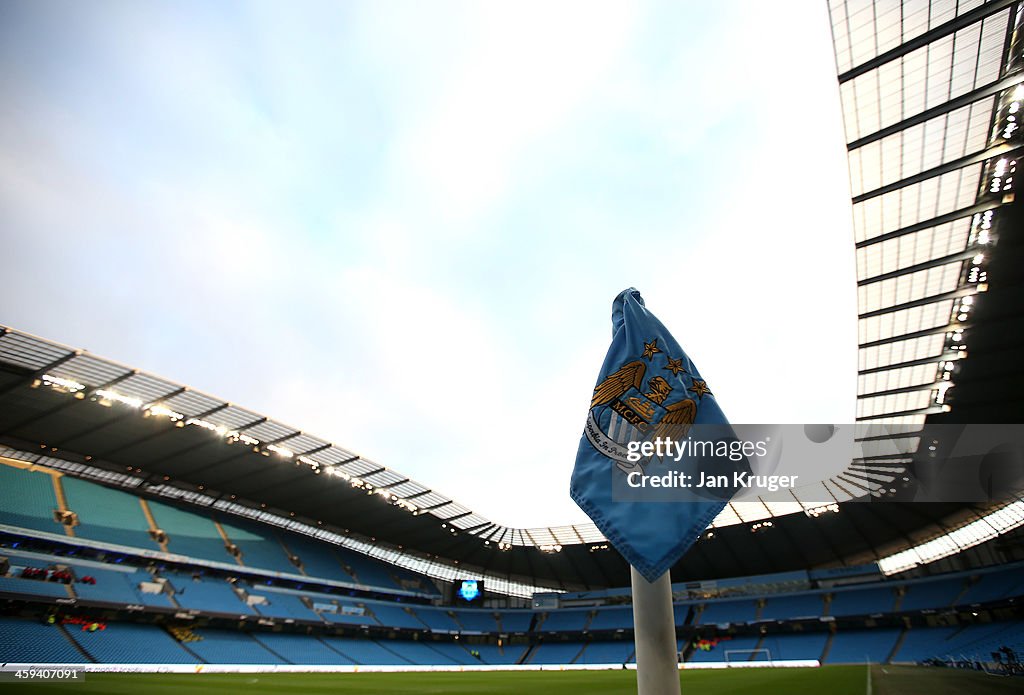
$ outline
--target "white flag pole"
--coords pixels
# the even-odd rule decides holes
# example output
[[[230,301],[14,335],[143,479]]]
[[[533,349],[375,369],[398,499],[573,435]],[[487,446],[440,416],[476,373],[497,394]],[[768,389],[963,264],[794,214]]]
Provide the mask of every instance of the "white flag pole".
[[[653,583],[647,581],[635,568],[631,567],[631,575],[637,671],[638,695],[680,695],[680,684],[677,647],[671,589],[670,573],[666,572]]]

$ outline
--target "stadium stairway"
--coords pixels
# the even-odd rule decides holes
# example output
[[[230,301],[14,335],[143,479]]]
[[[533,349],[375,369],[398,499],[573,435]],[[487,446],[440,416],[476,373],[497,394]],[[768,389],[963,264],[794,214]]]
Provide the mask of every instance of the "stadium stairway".
[[[538,645],[535,643],[530,643],[520,656],[515,663],[518,665],[527,664],[532,659],[533,653],[537,648]]]
[[[584,643],[582,648],[572,659],[569,663],[571,664],[575,664],[580,661],[583,657],[591,643],[587,642],[589,643]]]
[[[159,534],[160,529],[156,521],[152,510],[146,499],[140,497],[138,500],[148,525],[150,534],[159,546],[162,552],[168,552],[168,540],[166,534]]]
[[[51,476],[57,505],[60,512],[66,512],[70,511],[68,506],[66,497],[63,488],[61,480],[61,474],[54,472]],[[71,525],[62,523],[61,525],[65,534],[70,537],[75,537],[76,535]]]
[[[381,641],[375,640],[370,640],[375,644],[382,649],[396,657],[396,661],[394,663],[399,664],[408,663],[410,664],[414,662],[409,660],[394,650],[390,648],[385,644],[382,644]]]
[[[329,650],[337,654],[352,664],[358,663],[350,656],[344,652],[335,645],[332,645],[327,642],[320,636],[316,636],[315,640],[321,644]]]
[[[229,549],[228,555],[240,566],[246,566],[239,551],[237,549],[238,547],[229,537],[219,520],[213,517],[212,521],[215,529],[221,538],[227,550],[233,546],[236,550],[233,554]]]
[[[91,654],[71,636],[66,627],[58,622],[55,625],[56,628],[71,645],[78,652],[87,660],[92,663],[99,663],[99,660]]]
[[[758,653],[756,650],[762,649],[765,641],[765,635],[761,634],[759,638],[754,647],[755,652],[754,650],[750,655],[747,660],[749,661],[753,661],[757,660]],[[760,615],[760,608],[759,613]]]
[[[268,645],[266,640],[261,640],[258,634],[254,633],[249,636],[255,641],[255,642],[286,664],[293,664],[295,663],[284,656],[269,645]]]
[[[591,624],[594,619],[595,613],[592,611],[588,612],[585,618],[583,630],[585,632],[589,631]],[[579,658],[580,654],[576,656]],[[575,660],[572,662],[575,663]],[[581,652],[582,655],[582,649]]]
[[[900,650],[908,634],[908,629],[904,627],[896,641],[892,649],[886,657],[883,663],[886,664],[891,664],[893,660]]]
[[[825,664],[831,650],[835,636],[835,632],[830,632],[827,639],[823,650],[819,658],[819,663]]]
[[[905,588],[902,590],[897,590],[896,595],[895,602],[892,607],[892,611],[897,614],[902,608],[904,601],[906,597],[906,593]]]

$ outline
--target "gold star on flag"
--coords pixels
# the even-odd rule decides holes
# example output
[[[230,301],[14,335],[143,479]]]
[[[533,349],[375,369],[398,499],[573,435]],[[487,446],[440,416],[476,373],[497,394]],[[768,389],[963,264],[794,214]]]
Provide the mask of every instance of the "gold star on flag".
[[[705,394],[710,394],[711,392],[704,380],[694,379],[693,386],[688,389],[702,399]]]
[[[644,343],[644,348],[643,357],[648,359],[652,358],[655,353],[658,353],[662,351],[657,347],[657,339],[653,339],[650,343]]]
[[[679,374],[679,372],[686,372],[682,364],[682,358],[676,359],[668,358],[668,365],[663,368],[672,371],[674,376]]]

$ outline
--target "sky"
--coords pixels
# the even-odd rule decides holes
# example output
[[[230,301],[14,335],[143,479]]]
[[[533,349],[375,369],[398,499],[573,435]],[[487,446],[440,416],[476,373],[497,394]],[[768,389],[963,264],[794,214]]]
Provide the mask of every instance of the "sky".
[[[622,2],[67,2],[10,0],[0,4],[0,251],[4,278],[0,323],[139,368],[229,401],[330,441],[432,487],[497,523],[525,528],[587,521],[568,495],[569,478],[597,374],[611,337],[610,304],[618,292],[633,285],[689,354],[733,423],[853,422],[856,380],[856,291],[849,190],[835,67],[825,3]]]

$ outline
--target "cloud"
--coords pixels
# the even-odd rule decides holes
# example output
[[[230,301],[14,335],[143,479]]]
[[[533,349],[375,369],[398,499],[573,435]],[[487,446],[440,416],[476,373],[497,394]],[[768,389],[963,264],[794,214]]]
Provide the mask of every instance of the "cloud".
[[[824,11],[780,14],[773,7],[709,8],[702,5],[526,2],[513,5],[470,3],[304,4],[300,11],[269,2],[238,6],[109,4],[97,10],[69,4],[19,12],[0,32],[0,203],[10,235],[7,277],[20,290],[1,299],[4,322],[162,374],[324,437],[453,496],[482,514],[515,526],[559,524],[580,517],[566,489],[589,396],[609,338],[609,305],[617,292],[634,284],[693,357],[735,420],[808,419],[852,410],[854,319],[851,239],[839,116]]]

